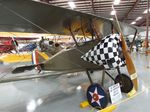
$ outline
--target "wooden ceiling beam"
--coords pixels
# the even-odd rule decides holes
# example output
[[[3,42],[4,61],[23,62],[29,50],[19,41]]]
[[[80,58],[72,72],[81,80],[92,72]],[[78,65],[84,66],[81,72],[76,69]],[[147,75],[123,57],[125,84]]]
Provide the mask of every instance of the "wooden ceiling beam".
[[[91,9],[92,9],[91,11],[94,15],[95,13],[94,4],[94,0],[91,0],[91,7],[92,5]]]
[[[146,18],[144,18],[139,22],[135,24],[138,26],[144,26],[142,25],[146,22]]]
[[[136,0],[135,4],[133,6],[125,15],[125,16],[120,20],[123,21],[128,18],[129,14],[133,11],[136,6],[137,8],[138,3],[139,5],[140,0]]]
[[[81,7],[81,6],[83,7],[87,6],[91,6],[93,4],[91,3],[92,4],[86,3],[75,3],[77,7]],[[128,7],[132,7],[132,5],[131,4],[125,5],[127,4],[123,4],[114,8],[118,8],[123,7],[121,8]],[[111,9],[111,5],[101,5],[101,7],[108,8],[110,7]],[[67,3],[65,4],[57,4],[57,6],[64,6],[69,5]],[[100,4],[94,4],[94,8],[99,8]],[[54,5],[56,4],[52,3],[50,3]]]

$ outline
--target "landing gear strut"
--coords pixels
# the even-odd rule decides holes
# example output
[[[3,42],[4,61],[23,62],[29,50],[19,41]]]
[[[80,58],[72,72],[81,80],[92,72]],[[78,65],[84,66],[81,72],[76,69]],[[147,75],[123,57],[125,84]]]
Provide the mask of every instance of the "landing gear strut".
[[[102,109],[106,107],[108,103],[108,97],[106,91],[102,88],[100,84],[96,83],[93,83],[92,79],[90,75],[89,71],[86,71],[88,77],[91,84],[88,88],[87,91],[87,99],[90,105],[95,108],[100,109]]]
[[[117,68],[118,74],[115,79],[106,71],[104,72],[116,83],[114,84],[119,83],[121,87],[121,91],[125,93],[126,93],[130,92],[133,88],[133,84],[130,78],[126,75],[121,73],[119,68]]]
[[[93,83],[92,79],[88,70],[86,72],[89,80],[91,84],[88,88],[87,91],[87,99],[90,105],[95,108],[100,109],[102,109],[106,107],[108,103],[109,99],[108,101],[108,95],[104,88],[99,84],[97,83]],[[116,77],[117,78],[113,78],[106,70],[104,71],[114,82],[115,83],[119,83],[121,87],[121,91],[125,93],[126,93],[130,92],[133,88],[133,84],[131,80],[127,75],[123,74],[122,75],[119,68],[117,68],[118,74]]]
[[[115,79],[115,83],[119,83],[121,87],[121,91],[125,93],[126,93],[130,92],[133,88],[133,84],[131,80],[127,75],[123,74],[119,75],[117,75]]]

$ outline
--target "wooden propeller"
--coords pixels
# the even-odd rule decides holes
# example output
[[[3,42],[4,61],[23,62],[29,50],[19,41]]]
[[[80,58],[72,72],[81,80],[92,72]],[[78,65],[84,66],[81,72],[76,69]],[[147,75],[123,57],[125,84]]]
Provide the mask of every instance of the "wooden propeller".
[[[126,62],[127,69],[131,79],[134,85],[135,90],[138,90],[138,82],[136,70],[134,64],[128,51],[128,49],[125,41],[122,34],[121,33],[122,47],[123,55],[124,55]]]
[[[124,40],[122,31],[116,14],[115,12],[115,16],[118,27],[121,33],[120,37],[121,35],[122,45],[122,51],[126,61],[126,66],[131,79],[133,83],[134,87],[137,92],[138,88],[138,82],[136,70],[134,64],[128,51],[127,45],[125,40]],[[114,6],[112,6],[113,10],[115,10]]]

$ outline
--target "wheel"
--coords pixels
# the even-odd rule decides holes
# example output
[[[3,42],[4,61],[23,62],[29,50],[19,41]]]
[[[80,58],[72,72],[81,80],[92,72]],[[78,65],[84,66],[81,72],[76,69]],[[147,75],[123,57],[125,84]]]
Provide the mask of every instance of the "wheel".
[[[122,75],[117,75],[115,79],[115,83],[119,83],[121,87],[121,91],[125,93],[126,93],[130,92],[133,88],[133,84],[131,79],[126,75],[124,74],[120,74]]]
[[[88,101],[91,106],[98,109],[102,109],[106,107],[108,103],[108,97],[106,92],[105,91],[99,84],[95,83],[95,84],[90,85],[87,90],[87,99]]]

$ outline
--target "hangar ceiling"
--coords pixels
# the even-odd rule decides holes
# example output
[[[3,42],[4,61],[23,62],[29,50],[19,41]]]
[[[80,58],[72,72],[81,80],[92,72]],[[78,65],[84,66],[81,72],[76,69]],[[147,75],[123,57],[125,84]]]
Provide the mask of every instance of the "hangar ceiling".
[[[98,16],[102,16],[108,18],[114,18],[114,15],[110,15],[110,14],[112,10],[112,5],[114,1],[114,0],[40,0],[41,2],[45,2],[49,4],[65,8],[71,9],[68,3],[70,1],[72,2],[73,1],[75,5],[75,8],[72,10],[80,11],[85,13],[94,14]],[[143,12],[147,9],[147,2],[149,0],[121,0],[119,5],[115,5],[115,8],[119,21],[122,21],[131,24],[133,22],[135,22],[134,25],[139,26],[146,26],[146,13]]]

